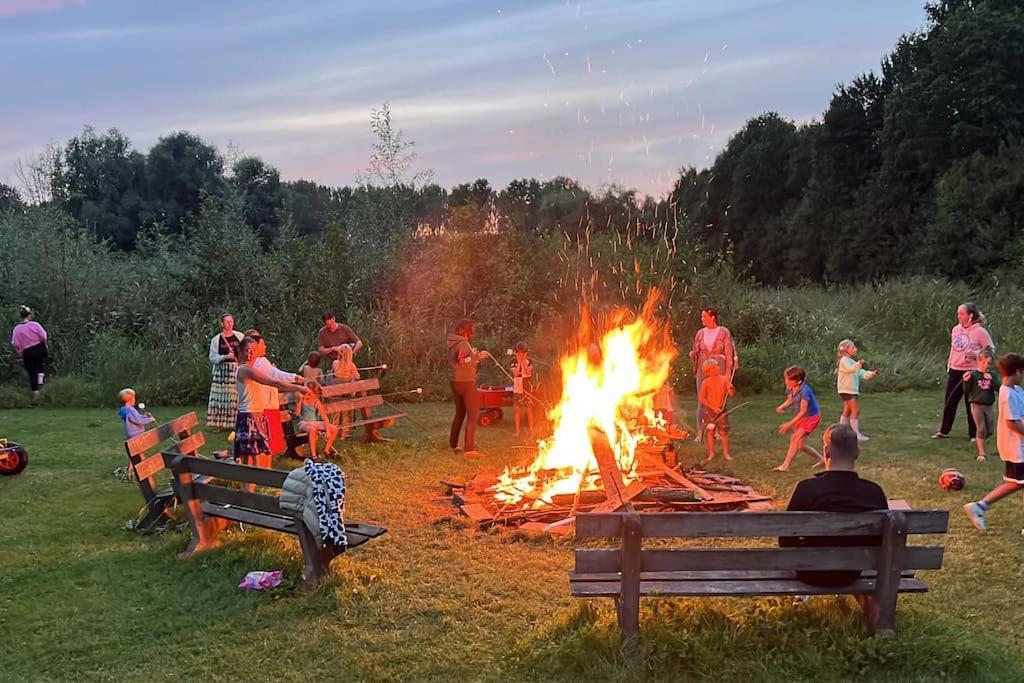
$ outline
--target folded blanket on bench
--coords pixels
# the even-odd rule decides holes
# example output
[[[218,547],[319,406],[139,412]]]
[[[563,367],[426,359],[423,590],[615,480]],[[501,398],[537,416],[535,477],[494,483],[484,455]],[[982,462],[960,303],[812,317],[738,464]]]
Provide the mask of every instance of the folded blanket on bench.
[[[328,543],[340,548],[345,548],[347,544],[344,522],[345,477],[343,472],[335,463],[318,463],[306,458],[303,467],[292,470],[284,481],[280,498],[281,511],[301,517],[306,526],[314,536],[319,547],[323,547]]]

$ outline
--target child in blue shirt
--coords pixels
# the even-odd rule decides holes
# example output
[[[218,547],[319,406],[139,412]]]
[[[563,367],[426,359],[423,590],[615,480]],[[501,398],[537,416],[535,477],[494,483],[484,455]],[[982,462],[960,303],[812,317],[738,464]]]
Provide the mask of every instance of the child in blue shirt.
[[[119,392],[119,397],[123,404],[118,413],[119,418],[124,422],[124,427],[126,438],[130,439],[143,433],[146,429],[145,425],[155,423],[155,418],[149,413],[141,414],[135,407],[136,395],[134,390],[130,388],[126,388]]]
[[[815,466],[824,465],[824,460],[820,453],[806,443],[807,436],[816,430],[821,420],[820,409],[813,391],[805,381],[806,375],[804,369],[798,366],[790,366],[785,370],[784,378],[787,389],[787,400],[776,408],[776,412],[780,414],[788,407],[792,406],[794,417],[780,426],[779,432],[784,433],[793,430],[785,460],[781,465],[772,470],[776,472],[787,471],[798,450],[816,458]]]

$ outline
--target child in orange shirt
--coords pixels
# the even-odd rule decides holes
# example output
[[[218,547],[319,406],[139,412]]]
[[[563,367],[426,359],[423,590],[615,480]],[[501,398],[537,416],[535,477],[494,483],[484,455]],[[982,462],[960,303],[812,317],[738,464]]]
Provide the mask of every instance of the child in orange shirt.
[[[707,462],[711,461],[715,454],[715,434],[719,434],[722,442],[722,449],[725,460],[731,460],[728,436],[729,430],[728,417],[726,413],[726,405],[728,398],[735,394],[735,388],[722,373],[717,361],[709,359],[702,364],[701,369],[706,378],[702,384],[698,399],[699,403],[705,408],[706,413],[703,439],[707,449]]]

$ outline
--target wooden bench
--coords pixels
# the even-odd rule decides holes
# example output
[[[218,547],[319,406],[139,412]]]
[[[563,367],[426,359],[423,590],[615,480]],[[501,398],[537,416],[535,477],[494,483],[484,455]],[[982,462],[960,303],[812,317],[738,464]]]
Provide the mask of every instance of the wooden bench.
[[[279,507],[279,496],[233,488],[231,484],[248,484],[281,490],[289,471],[257,468],[240,464],[188,457],[167,453],[174,480],[174,488],[186,509],[192,534],[189,546],[179,557],[183,559],[220,545],[219,532],[234,521],[297,536],[304,556],[303,587],[313,587],[329,575],[331,561],[346,550],[329,544],[322,548],[318,547],[314,536],[302,520],[285,512]],[[385,527],[345,521],[348,550],[386,533]]]
[[[162,486],[157,479],[157,475],[166,468],[163,452],[179,455],[198,455],[198,449],[205,445],[205,435],[200,431],[192,432],[198,425],[197,413],[191,412],[125,441],[125,448],[129,463],[129,470],[137,479],[145,504],[144,511],[136,523],[136,529],[148,530],[160,521],[168,509],[174,505],[176,497],[170,485]],[[213,455],[220,458],[227,458],[227,451],[219,451]],[[170,440],[172,444],[162,445]]]
[[[406,413],[372,416],[372,408],[384,406],[384,398],[379,394],[380,386],[380,378],[369,378],[346,383],[327,385],[322,388],[322,400],[325,410],[332,422],[341,427],[341,414],[350,411],[357,411],[361,418],[343,426],[351,431],[362,427],[364,435],[363,440],[367,443],[380,443],[392,441],[381,434],[382,430],[395,424]],[[297,432],[297,419],[287,419],[285,402],[292,399],[282,394],[282,412],[283,428],[288,448],[286,454],[292,457],[299,457],[295,449],[308,443],[308,436]]]
[[[641,596],[743,597],[747,596],[845,594],[858,596],[870,631],[891,634],[894,628],[897,594],[925,592],[928,588],[912,573],[916,570],[941,568],[943,546],[907,546],[908,534],[942,534],[948,529],[948,510],[893,510],[854,514],[819,512],[720,512],[648,513],[626,512],[576,515],[576,541],[618,538],[619,548],[576,548],[574,569],[569,576],[572,596],[584,598],[611,597],[617,600],[618,621],[626,638],[635,642],[639,632],[639,607]],[[644,539],[860,536],[881,536],[880,546],[826,547],[800,547],[644,548]],[[860,578],[846,587],[820,587],[795,579],[793,570],[863,570]]]

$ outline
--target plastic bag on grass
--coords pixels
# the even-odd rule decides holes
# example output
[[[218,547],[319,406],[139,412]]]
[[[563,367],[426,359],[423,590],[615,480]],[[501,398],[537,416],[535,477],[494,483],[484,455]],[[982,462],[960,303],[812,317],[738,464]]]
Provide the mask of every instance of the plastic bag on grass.
[[[283,575],[283,570],[277,570],[273,571],[254,571],[247,573],[238,587],[242,589],[265,590],[277,587],[281,583]]]

